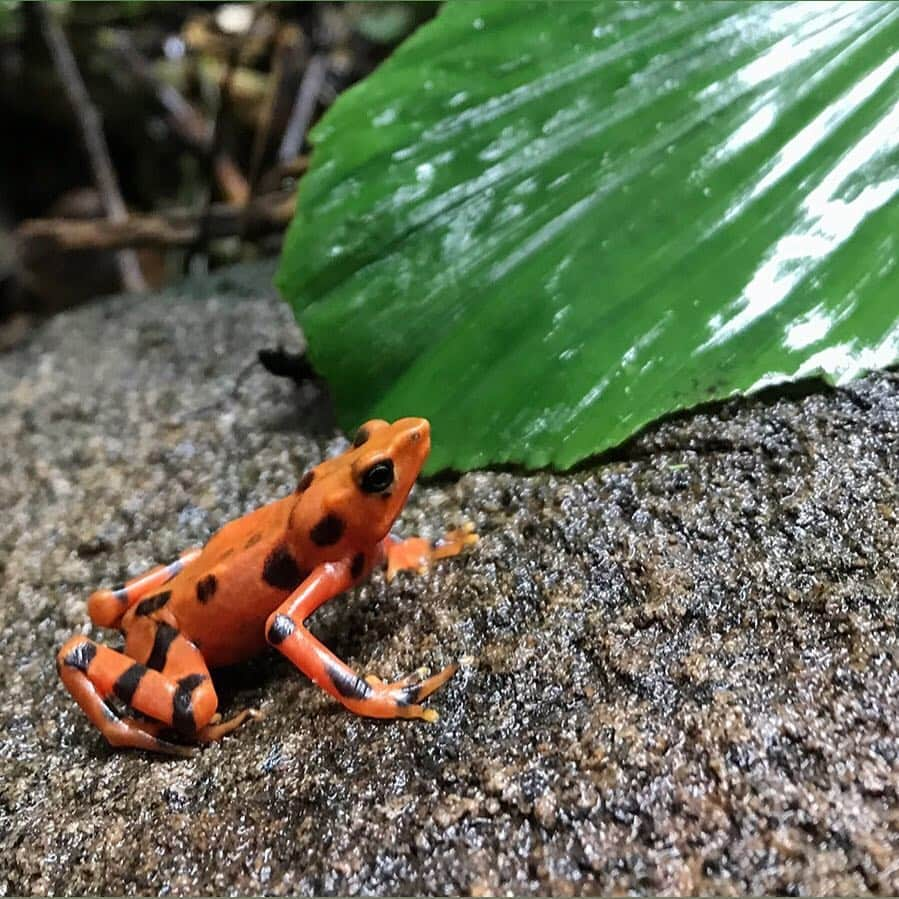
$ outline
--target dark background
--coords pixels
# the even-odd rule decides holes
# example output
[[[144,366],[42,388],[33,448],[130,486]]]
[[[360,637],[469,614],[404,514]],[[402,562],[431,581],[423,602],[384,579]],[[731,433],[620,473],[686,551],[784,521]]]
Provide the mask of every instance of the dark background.
[[[60,219],[105,219],[107,198],[98,186],[96,166],[83,141],[84,110],[75,111],[68,90],[79,77],[95,113],[128,216],[155,214],[157,230],[174,220],[182,227],[175,237],[165,234],[138,249],[139,282],[154,288],[190,271],[277,253],[296,185],[305,168],[309,147],[305,134],[344,89],[371,72],[415,27],[435,14],[437,3],[259,3],[91,2],[42,4],[13,2],[0,6],[0,118],[6,138],[0,142],[0,351],[26,339],[35,324],[58,310],[123,287],[121,261],[88,230],[79,250],[62,249],[60,237],[69,233]],[[49,52],[50,31],[54,26],[71,50],[77,77]]]

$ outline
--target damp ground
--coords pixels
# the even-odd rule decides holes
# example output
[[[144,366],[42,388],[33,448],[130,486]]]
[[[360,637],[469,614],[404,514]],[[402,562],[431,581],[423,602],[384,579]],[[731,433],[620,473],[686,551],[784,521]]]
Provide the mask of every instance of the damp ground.
[[[442,563],[425,576],[402,574],[389,586],[381,576],[316,613],[312,628],[341,658],[384,679],[461,659],[460,673],[428,702],[442,714],[439,723],[365,721],[346,712],[273,652],[215,676],[224,713],[261,706],[266,716],[185,761],[110,749],[61,687],[54,671],[54,651],[71,633],[91,633],[84,600],[97,585],[113,585],[204,540],[223,523],[292,489],[302,471],[345,446],[322,385],[278,380],[251,362],[261,346],[301,347],[299,331],[269,286],[271,269],[263,266],[230,270],[154,297],[112,299],[55,318],[24,347],[0,357],[0,818],[0,890],[5,894],[298,894],[895,893],[899,890],[899,584],[898,512],[899,378],[887,372],[836,391],[823,388],[723,404],[655,426],[614,455],[566,475],[479,472],[419,485],[397,529],[433,537],[465,521],[474,521],[482,541],[464,557]]]

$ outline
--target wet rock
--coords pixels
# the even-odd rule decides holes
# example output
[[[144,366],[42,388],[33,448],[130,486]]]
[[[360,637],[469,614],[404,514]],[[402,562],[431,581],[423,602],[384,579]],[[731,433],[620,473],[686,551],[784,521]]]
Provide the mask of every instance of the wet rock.
[[[317,612],[313,630],[352,665],[388,677],[462,658],[462,672],[430,701],[443,715],[436,725],[363,721],[345,712],[274,653],[216,675],[224,713],[261,705],[267,716],[186,761],[109,750],[55,679],[53,652],[72,632],[92,633],[83,600],[96,585],[115,583],[204,540],[222,523],[291,489],[303,471],[343,445],[321,384],[277,380],[252,361],[261,346],[301,346],[292,318],[269,289],[270,268],[250,267],[187,283],[160,297],[116,299],[55,318],[27,346],[0,358],[0,561],[4,577],[0,618],[0,893],[63,893],[469,893],[854,893],[899,891],[899,741],[897,455],[899,384],[894,374],[875,375],[843,391],[821,389],[724,404],[656,426],[608,459],[564,476],[479,472],[418,487],[399,529],[437,537],[445,527],[472,520],[483,538],[473,551],[420,577],[404,573],[388,586],[382,577]]]

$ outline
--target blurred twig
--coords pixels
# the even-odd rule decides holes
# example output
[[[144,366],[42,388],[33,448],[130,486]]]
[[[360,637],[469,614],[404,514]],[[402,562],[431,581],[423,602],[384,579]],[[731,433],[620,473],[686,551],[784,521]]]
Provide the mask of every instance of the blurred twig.
[[[176,135],[189,147],[205,159],[213,154],[212,164],[216,179],[222,191],[230,202],[244,203],[249,197],[249,186],[233,158],[222,149],[213,155],[214,126],[208,122],[203,113],[181,95],[177,89],[161,80],[154,72],[149,62],[134,46],[128,35],[123,33],[116,35],[115,47],[134,73],[156,97],[167,113],[170,126]]]
[[[121,223],[128,219],[128,213],[121,195],[104,136],[100,116],[92,103],[65,34],[46,2],[39,2],[38,9],[42,30],[56,69],[79,125],[104,210],[110,223]],[[123,286],[129,291],[144,291],[146,286],[136,255],[131,251],[124,251],[116,255]]]
[[[37,219],[23,222],[15,231],[21,257],[30,266],[45,253],[86,249],[113,250],[129,247],[188,247],[195,244],[202,227],[200,213],[181,209],[165,214],[132,215],[120,223],[109,220]],[[259,196],[245,206],[225,203],[212,203],[206,216],[206,235],[211,239],[235,236],[257,237],[282,231],[287,227],[294,213],[295,191],[281,191]]]
[[[276,37],[267,97],[260,120],[255,130],[250,160],[248,179],[251,194],[256,192],[262,172],[262,165],[271,140],[275,120],[281,121],[285,120],[302,71],[305,42],[302,30],[292,23],[281,27]]]
[[[219,84],[219,104],[214,121],[211,141],[210,176],[208,180],[206,199],[203,212],[200,218],[196,239],[188,252],[188,258],[212,238],[211,221],[213,202],[213,190],[212,183],[215,177],[226,179],[224,183],[234,186],[240,178],[243,183],[239,192],[240,196],[234,198],[245,204],[250,199],[250,188],[236,164],[227,162],[223,165],[220,160],[224,144],[224,127],[230,107],[230,98],[232,79],[241,60],[244,42],[235,40],[231,46],[227,65],[221,76]],[[267,11],[268,3],[264,0],[253,6],[252,16],[245,33],[249,38],[253,35],[257,24]]]
[[[191,149],[204,154],[209,152],[212,136],[212,127],[203,114],[173,86],[164,82],[155,73],[149,61],[134,45],[130,35],[120,31],[114,34],[114,47],[135,75],[156,97],[161,106],[166,110],[171,129]]]
[[[315,54],[310,60],[301,82],[288,124],[279,147],[278,156],[279,162],[284,163],[296,157],[300,152],[314,114],[327,73],[327,60],[324,54]]]

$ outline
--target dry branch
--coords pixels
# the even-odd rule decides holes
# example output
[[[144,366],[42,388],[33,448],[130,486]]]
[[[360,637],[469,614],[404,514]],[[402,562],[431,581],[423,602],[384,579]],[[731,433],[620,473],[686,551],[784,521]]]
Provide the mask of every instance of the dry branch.
[[[255,130],[250,160],[248,178],[251,194],[258,191],[263,161],[269,147],[276,121],[278,122],[277,130],[282,131],[280,121],[286,122],[302,75],[306,41],[302,30],[294,24],[284,24],[278,31],[272,60],[268,94]]]
[[[63,251],[84,250],[115,250],[139,247],[189,247],[194,245],[200,236],[203,213],[185,210],[176,210],[166,214],[132,215],[120,223],[107,220],[39,219],[25,221],[15,230],[20,258],[28,268],[46,254]],[[221,203],[211,205],[206,219],[205,236],[213,239],[235,236],[251,239],[283,231],[292,219],[295,203],[295,191],[286,191],[260,196],[245,206]]]
[[[79,125],[103,207],[110,223],[121,223],[127,219],[128,213],[122,198],[103,132],[101,118],[91,100],[64,32],[46,2],[40,2],[38,8],[42,30],[56,69]],[[127,290],[140,291],[146,288],[136,255],[130,252],[122,252],[117,257],[123,285]]]

